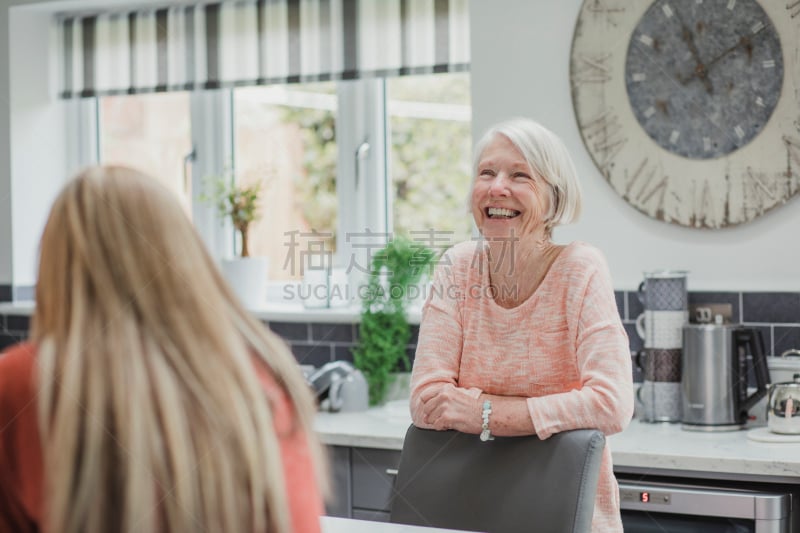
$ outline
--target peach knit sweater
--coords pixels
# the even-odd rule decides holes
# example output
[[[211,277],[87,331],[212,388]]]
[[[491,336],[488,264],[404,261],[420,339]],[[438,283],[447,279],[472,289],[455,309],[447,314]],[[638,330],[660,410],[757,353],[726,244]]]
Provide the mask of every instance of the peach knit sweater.
[[[581,428],[596,428],[608,435],[622,431],[631,420],[633,409],[631,362],[627,336],[620,321],[606,261],[599,250],[583,242],[573,242],[564,248],[533,295],[517,307],[508,310],[496,304],[489,291],[489,266],[482,242],[465,242],[455,246],[444,255],[437,268],[430,294],[424,309],[411,382],[411,408],[413,422],[422,428],[420,395],[423,390],[454,384],[476,397],[482,393],[527,398],[528,410],[537,435],[544,440],[557,432]],[[606,442],[603,458],[592,525],[592,532],[622,532],[617,483],[613,473],[610,447]]]

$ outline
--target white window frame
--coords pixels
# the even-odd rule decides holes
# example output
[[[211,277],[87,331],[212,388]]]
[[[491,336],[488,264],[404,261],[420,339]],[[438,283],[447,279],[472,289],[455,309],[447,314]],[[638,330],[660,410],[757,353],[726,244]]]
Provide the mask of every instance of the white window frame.
[[[337,228],[337,251],[334,258],[335,265],[348,266],[353,262],[364,269],[368,268],[370,250],[348,243],[348,235],[363,234],[366,229],[377,234],[388,234],[391,230],[391,207],[388,169],[390,148],[385,144],[388,138],[384,79],[337,81],[337,100],[336,139],[338,151],[336,189],[339,206]],[[224,169],[234,158],[233,89],[191,92],[190,97],[191,132],[194,155],[191,168],[193,197],[191,202],[193,221],[212,257],[218,261],[234,253],[234,229],[228,220],[220,223],[214,208],[199,199],[204,186],[203,177]],[[96,164],[100,161],[99,98],[77,100],[71,120],[78,134],[71,150],[78,166]],[[364,282],[367,273],[352,267],[348,282],[354,287]],[[284,291],[283,286],[290,282],[273,282],[274,294],[291,294],[297,291]]]

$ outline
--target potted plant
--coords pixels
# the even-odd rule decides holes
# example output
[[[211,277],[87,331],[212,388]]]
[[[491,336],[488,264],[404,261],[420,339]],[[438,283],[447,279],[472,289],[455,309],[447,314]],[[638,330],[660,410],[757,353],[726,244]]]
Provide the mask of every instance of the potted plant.
[[[369,385],[370,405],[381,404],[397,370],[410,370],[406,350],[411,337],[411,330],[407,318],[407,308],[409,301],[409,288],[416,285],[424,275],[429,272],[436,259],[436,255],[431,249],[401,236],[392,240],[373,256],[368,283],[363,295],[358,344],[353,352],[355,366],[363,372]]]
[[[220,176],[208,177],[206,191],[202,196],[203,200],[214,206],[221,221],[228,219],[238,235],[239,253],[236,257],[223,259],[221,263],[221,269],[224,276],[244,305],[249,308],[257,308],[265,303],[269,261],[267,257],[259,256],[251,256],[248,245],[249,231],[252,223],[260,218],[260,200],[263,189],[261,180],[250,184],[238,183],[233,173],[228,171]]]

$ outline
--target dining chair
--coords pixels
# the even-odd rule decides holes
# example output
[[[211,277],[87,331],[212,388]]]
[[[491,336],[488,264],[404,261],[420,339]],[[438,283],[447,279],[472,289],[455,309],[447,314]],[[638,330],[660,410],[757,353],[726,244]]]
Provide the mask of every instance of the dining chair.
[[[391,502],[390,522],[495,533],[582,533],[590,530],[605,437],[600,431],[592,429],[573,430],[556,434],[543,441],[536,436],[512,437],[499,437],[483,443],[477,436],[453,431],[437,431],[421,429],[412,425],[406,433]]]

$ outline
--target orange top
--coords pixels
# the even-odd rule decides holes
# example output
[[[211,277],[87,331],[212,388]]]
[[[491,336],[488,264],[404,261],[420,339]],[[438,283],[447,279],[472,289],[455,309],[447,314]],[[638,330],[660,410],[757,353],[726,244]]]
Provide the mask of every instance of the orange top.
[[[43,508],[43,484],[42,457],[38,427],[36,391],[36,367],[35,346],[25,343],[10,348],[0,355],[0,533],[34,533],[40,531]],[[279,436],[292,524],[294,533],[320,533],[319,517],[322,513],[323,506],[310,457],[307,441],[302,431],[291,431],[293,413],[287,397],[263,365],[256,365],[261,383],[273,402],[275,428]]]
[[[528,410],[537,436],[544,439],[560,431],[583,428],[596,428],[608,435],[622,431],[632,418],[633,406],[631,360],[628,339],[620,320],[606,261],[598,249],[577,241],[564,248],[533,295],[517,307],[509,309],[498,306],[491,296],[487,256],[481,243],[465,242],[450,249],[439,263],[423,314],[411,382],[411,410],[413,423],[423,428],[421,393],[426,389],[455,385],[476,397],[483,393],[527,398]],[[618,488],[613,472],[610,449],[607,442],[604,452],[592,525],[593,532],[622,532]]]

